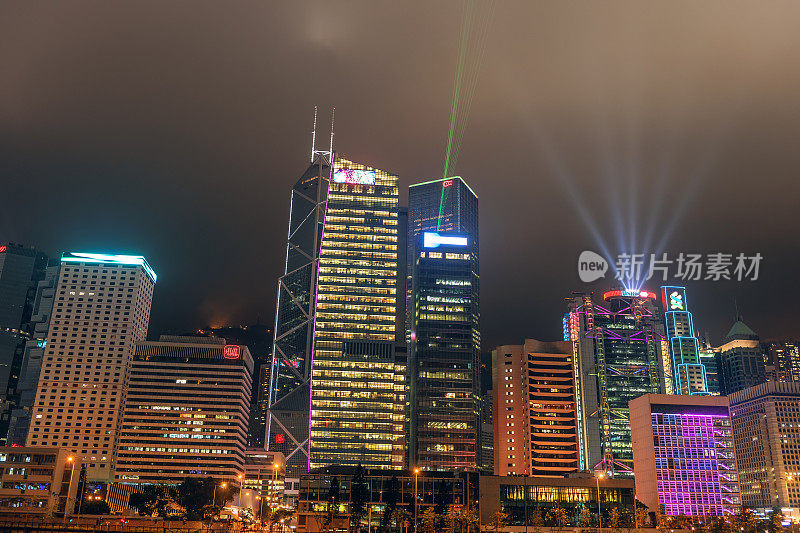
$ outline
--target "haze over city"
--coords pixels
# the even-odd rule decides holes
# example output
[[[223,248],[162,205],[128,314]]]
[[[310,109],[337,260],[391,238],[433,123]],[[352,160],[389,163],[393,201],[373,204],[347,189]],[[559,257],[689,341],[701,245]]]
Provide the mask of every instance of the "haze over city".
[[[274,322],[275,286],[283,267],[290,188],[308,164],[314,105],[320,108],[320,137],[327,139],[329,109],[336,107],[335,148],[345,155],[400,175],[400,188],[442,175],[461,32],[462,6],[449,3],[212,3],[56,3],[5,2],[0,11],[0,171],[7,195],[0,216],[1,239],[36,246],[54,256],[65,250],[86,250],[143,253],[159,274],[149,336],[209,325]],[[753,2],[590,3],[582,4],[503,2],[473,26],[467,42],[486,32],[483,49],[470,48],[466,63],[478,72],[471,105],[463,117],[463,143],[449,174],[465,176],[480,198],[482,339],[484,350],[522,336],[559,339],[565,298],[573,291],[609,289],[611,278],[586,285],[577,278],[577,257],[584,249],[601,252],[598,234],[612,255],[634,250],[650,254],[662,239],[664,252],[763,254],[758,281],[687,282],[698,327],[718,343],[733,322],[736,304],[749,325],[765,339],[792,336],[799,319],[796,268],[800,255],[796,222],[800,78],[795,55],[800,43],[795,25],[800,5],[782,1],[766,9]]]

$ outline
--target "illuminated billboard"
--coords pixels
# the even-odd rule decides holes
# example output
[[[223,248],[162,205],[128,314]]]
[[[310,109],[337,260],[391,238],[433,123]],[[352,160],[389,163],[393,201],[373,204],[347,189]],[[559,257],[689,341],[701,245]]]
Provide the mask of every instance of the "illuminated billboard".
[[[468,239],[466,236],[450,235],[441,235],[435,232],[423,232],[423,248],[436,248],[441,245],[468,246]]]
[[[351,169],[338,169],[334,171],[333,178],[333,182],[340,183],[363,185],[374,185],[376,180],[374,171]]]
[[[226,359],[233,359],[231,360],[239,359],[241,355],[241,346],[237,345],[225,345],[223,349],[223,357]]]
[[[662,288],[662,305],[665,311],[687,311],[686,292],[684,287],[672,287],[666,286]]]
[[[610,298],[617,297],[631,297],[646,298],[655,300],[657,298],[656,293],[644,290],[629,290],[614,290],[608,291],[603,294],[603,299],[606,300]]]

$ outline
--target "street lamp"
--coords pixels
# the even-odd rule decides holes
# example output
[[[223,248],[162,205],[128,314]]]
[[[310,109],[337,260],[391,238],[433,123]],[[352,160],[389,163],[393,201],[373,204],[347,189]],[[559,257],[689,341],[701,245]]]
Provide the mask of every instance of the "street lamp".
[[[239,492],[237,502],[237,507],[241,508],[241,504],[242,486],[243,485],[242,480],[243,476],[244,475],[240,474],[236,476],[239,481]]]
[[[277,484],[277,475],[280,468],[280,464],[276,462],[272,464],[273,470],[273,479],[271,484],[269,494],[270,492],[270,506],[274,503],[273,501],[275,497],[274,493],[277,492],[275,488]]]
[[[418,477],[420,472],[420,468],[414,468],[414,529],[414,533],[417,533],[418,523],[418,509],[419,505],[418,498]]]
[[[602,533],[602,518],[600,498],[600,492],[599,481],[605,477],[605,473],[601,471],[596,473],[597,494],[598,502],[598,517],[599,531]]]
[[[74,456],[68,456],[66,460],[70,465],[71,470],[70,471],[70,476],[68,486],[68,490],[64,510],[64,514],[63,521],[66,525],[67,516],[67,512],[69,505],[69,500],[71,489],[72,480],[74,475]]]

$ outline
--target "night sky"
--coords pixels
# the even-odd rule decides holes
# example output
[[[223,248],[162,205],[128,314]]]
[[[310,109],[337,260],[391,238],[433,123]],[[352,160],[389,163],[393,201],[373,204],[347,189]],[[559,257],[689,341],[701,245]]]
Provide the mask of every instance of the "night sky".
[[[290,188],[308,164],[314,104],[319,106],[323,124],[336,105],[336,148],[346,156],[401,175],[401,204],[409,184],[442,176],[463,4],[443,2],[5,2],[0,5],[0,240],[34,245],[53,255],[66,250],[142,253],[159,273],[149,335],[228,323],[273,322],[276,281],[283,268]],[[764,338],[800,337],[800,148],[800,5],[796,2],[500,2],[496,4],[454,174],[462,175],[480,196],[483,347],[520,342],[526,336],[547,340],[559,338],[565,297],[573,290],[607,289],[611,279],[586,285],[577,278],[577,256],[584,250],[626,251],[761,253],[764,257],[758,282],[687,282],[696,327],[719,343],[734,319],[735,300],[745,321]]]

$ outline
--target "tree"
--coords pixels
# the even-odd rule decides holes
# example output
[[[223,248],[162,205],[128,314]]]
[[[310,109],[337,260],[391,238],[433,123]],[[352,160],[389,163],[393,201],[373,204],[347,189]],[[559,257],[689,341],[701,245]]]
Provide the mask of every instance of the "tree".
[[[152,516],[155,514],[161,517],[171,516],[176,513],[176,493],[174,489],[170,487],[164,487],[156,485],[142,485],[139,491],[132,493],[129,497],[129,506],[135,508],[140,515],[147,516]]]
[[[636,527],[637,524],[639,528],[645,528],[649,526],[651,522],[647,507],[637,501],[636,503],[635,512],[634,523]]]
[[[723,517],[710,517],[710,521],[709,528],[710,533],[733,533],[733,527],[730,521]]]
[[[768,520],[767,528],[769,533],[783,533],[785,529],[782,523],[785,519],[785,518],[780,509],[777,507],[772,510],[772,513]]]
[[[190,520],[209,519],[209,506],[217,510],[210,515],[216,515],[221,510],[225,503],[233,498],[238,491],[236,487],[228,483],[220,484],[211,477],[201,478],[190,477],[185,479],[177,488],[177,503],[184,508],[186,518]]]
[[[464,523],[467,533],[474,529],[480,531],[480,516],[479,511],[477,507],[472,506],[468,509],[464,511]]]
[[[752,511],[752,510],[745,508],[734,516],[733,520],[733,524],[736,530],[741,533],[755,533],[759,523],[758,519]]]
[[[385,499],[385,506],[381,520],[380,526],[384,532],[388,532],[391,526],[392,519],[397,509],[397,503],[400,498],[400,484],[397,476],[393,476],[389,481]]]
[[[556,531],[561,531],[567,526],[569,522],[569,518],[567,513],[565,509],[559,507],[553,509],[548,512],[547,517],[551,524],[552,529]]]
[[[422,513],[420,528],[423,533],[437,533],[438,529],[438,517],[434,509],[429,507]]]
[[[131,494],[128,502],[129,506],[135,509],[139,515],[146,516],[153,516],[156,510],[161,491],[156,485],[142,485],[138,491]]]
[[[367,513],[367,508],[370,497],[370,492],[368,483],[365,478],[365,473],[362,466],[359,464],[351,481],[350,514],[350,529],[357,531],[360,529],[361,521]]]
[[[541,511],[537,508],[535,508],[529,513],[530,517],[529,521],[531,528],[531,533],[540,533],[544,525],[544,520]]]
[[[612,533],[620,533],[622,525],[622,515],[618,507],[613,507],[609,513],[608,518],[609,525],[612,530]]]
[[[593,514],[588,507],[585,506],[581,508],[578,514],[578,521],[579,525],[585,527],[590,526],[593,520]]]
[[[96,515],[103,515],[110,514],[111,510],[107,502],[103,500],[94,500],[84,503],[82,506],[81,514]]]
[[[500,508],[490,516],[489,523],[490,527],[492,527],[496,533],[499,533],[500,528],[506,524],[508,519],[508,515]]]

